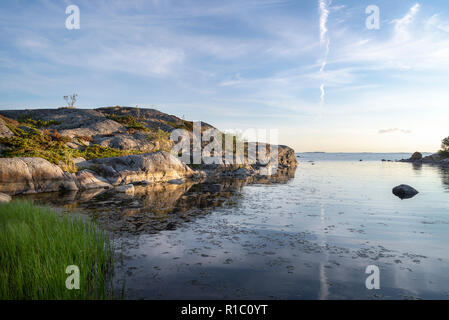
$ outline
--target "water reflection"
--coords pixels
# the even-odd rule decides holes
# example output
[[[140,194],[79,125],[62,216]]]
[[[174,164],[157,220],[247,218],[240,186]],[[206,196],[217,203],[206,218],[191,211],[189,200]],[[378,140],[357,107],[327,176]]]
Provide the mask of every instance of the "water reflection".
[[[449,167],[440,167],[439,169],[443,187],[447,193],[448,191],[449,193]]]
[[[117,265],[117,273],[126,275],[126,298],[205,299],[209,298],[240,299],[407,299],[412,298],[449,299],[449,253],[447,249],[449,230],[447,193],[449,189],[449,169],[426,165],[414,167],[408,163],[353,161],[303,163],[295,170],[282,171],[274,177],[255,177],[244,180],[231,179],[193,184],[138,187],[134,196],[105,191],[96,191],[59,196],[54,194],[35,196],[38,201],[62,205],[87,212],[112,230],[121,231],[115,240],[124,246],[118,248],[124,257],[123,266]],[[404,182],[417,188],[421,193],[413,199],[401,201],[391,194],[391,188]],[[381,290],[367,290],[365,286],[367,265],[379,266],[381,273]]]
[[[255,176],[244,179],[229,178],[217,180],[208,180],[201,183],[187,182],[181,185],[171,184],[156,184],[145,186],[135,186],[134,195],[118,193],[113,190],[96,189],[80,192],[40,194],[21,196],[40,204],[46,204],[64,208],[68,211],[80,211],[88,214],[111,231],[124,232],[136,234],[141,233],[154,233],[164,230],[174,230],[182,224],[190,221],[196,217],[204,215],[219,206],[238,206],[241,198],[240,190],[247,184],[265,184],[286,183],[294,177],[296,167],[279,170],[273,176]]]

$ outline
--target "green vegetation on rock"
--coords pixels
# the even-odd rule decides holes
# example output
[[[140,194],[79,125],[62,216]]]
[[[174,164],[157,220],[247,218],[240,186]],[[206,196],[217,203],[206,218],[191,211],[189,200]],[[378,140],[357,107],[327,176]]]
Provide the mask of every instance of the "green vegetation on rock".
[[[193,122],[189,122],[189,121],[182,120],[182,124],[178,124],[174,122],[168,121],[166,121],[167,124],[176,129],[183,129],[192,132],[193,130]]]
[[[29,127],[40,128],[47,128],[47,127],[60,124],[60,122],[55,120],[49,120],[47,121],[39,119],[33,119],[29,117],[22,117],[18,119],[18,120],[21,125],[24,125]]]
[[[93,145],[86,146],[83,150],[78,153],[79,155],[87,160],[89,160],[97,158],[103,158],[116,157],[134,154],[137,154],[142,153],[136,150],[120,150],[108,147],[104,147],[96,144],[91,144]]]
[[[29,202],[14,201],[7,204],[0,204],[0,299],[103,299],[112,297],[112,288],[110,274],[112,267],[113,249],[108,235],[93,223],[76,218],[56,213],[49,208],[36,206]],[[80,273],[79,290],[67,290],[66,285],[66,268],[71,265],[79,266]]]
[[[9,129],[16,135],[9,137],[0,137],[0,143],[4,144],[8,149],[1,154],[2,157],[41,157],[55,164],[63,163],[72,168],[67,171],[73,171],[73,165],[72,158],[78,156],[78,150],[67,147],[66,142],[71,139],[63,137],[56,131],[42,131],[32,128],[27,128],[26,131],[8,124]]]
[[[0,137],[0,143],[4,144],[8,149],[1,154],[1,157],[39,157],[45,159],[54,164],[61,166],[62,169],[69,172],[75,172],[77,171],[72,159],[78,157],[82,157],[88,160],[98,158],[114,157],[140,153],[139,151],[133,150],[120,150],[93,144],[86,146],[81,150],[74,149],[66,145],[71,139],[67,137],[61,136],[57,130],[45,130],[41,131],[34,128],[27,128],[24,130],[8,124],[8,127],[15,135],[11,137]]]
[[[149,131],[149,129],[142,123],[137,121],[136,118],[130,115],[125,116],[121,116],[110,114],[112,115],[106,115],[106,118],[117,122],[124,125],[126,128],[144,131]]]

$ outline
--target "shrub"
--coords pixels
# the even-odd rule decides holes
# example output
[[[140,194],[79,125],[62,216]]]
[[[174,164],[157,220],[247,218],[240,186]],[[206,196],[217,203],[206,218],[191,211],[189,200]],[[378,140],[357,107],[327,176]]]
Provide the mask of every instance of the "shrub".
[[[441,147],[440,154],[446,157],[449,157],[449,137],[444,138],[442,141]]]
[[[170,133],[162,130],[159,127],[157,131],[151,131],[148,135],[148,139],[154,142],[159,146],[159,150],[165,151],[169,152],[172,146],[172,142],[170,139]]]

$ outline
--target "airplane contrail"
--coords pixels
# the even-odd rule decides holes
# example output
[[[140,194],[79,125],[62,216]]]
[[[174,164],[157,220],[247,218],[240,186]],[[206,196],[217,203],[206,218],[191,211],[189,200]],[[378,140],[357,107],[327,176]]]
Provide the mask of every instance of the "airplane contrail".
[[[325,93],[324,70],[326,66],[329,52],[330,44],[330,39],[328,38],[328,34],[327,23],[330,11],[329,10],[329,6],[331,2],[330,0],[319,0],[320,23],[320,43],[325,46],[325,51],[323,59],[321,65],[320,70],[322,81],[320,88],[321,92],[320,101],[320,106],[323,107],[325,100]]]

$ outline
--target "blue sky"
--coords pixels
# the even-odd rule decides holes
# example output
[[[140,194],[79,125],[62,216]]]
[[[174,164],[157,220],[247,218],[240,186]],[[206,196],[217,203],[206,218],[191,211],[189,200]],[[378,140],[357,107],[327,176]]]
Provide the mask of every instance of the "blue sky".
[[[37,108],[57,108],[65,104],[62,97],[75,92],[79,94],[78,108],[87,108],[114,105],[150,107],[191,120],[203,120],[223,129],[241,129],[256,128],[279,129],[280,143],[290,145],[297,151],[389,152],[432,151],[438,150],[441,139],[449,135],[449,2],[445,0],[410,1],[406,0],[329,0],[317,0],[289,1],[264,0],[252,1],[134,1],[130,0],[112,1],[49,1],[3,0],[0,5],[0,109]],[[80,7],[80,30],[65,29],[66,7],[72,3]],[[368,30],[365,25],[367,5],[377,5],[380,10],[380,30]]]

